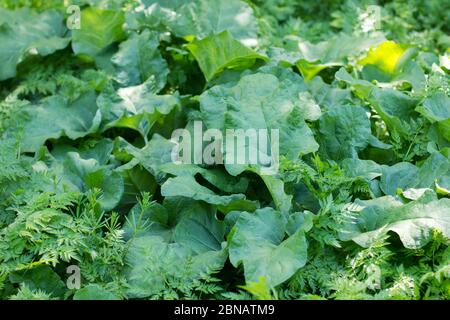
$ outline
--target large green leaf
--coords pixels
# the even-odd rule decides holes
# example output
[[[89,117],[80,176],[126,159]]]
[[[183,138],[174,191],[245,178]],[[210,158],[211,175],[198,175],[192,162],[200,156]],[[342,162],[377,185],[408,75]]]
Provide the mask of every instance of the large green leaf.
[[[180,196],[204,201],[211,204],[219,206],[223,212],[227,212],[234,210],[245,210],[252,211],[256,209],[256,204],[251,201],[247,200],[244,194],[220,195],[215,194],[214,192],[198,183],[193,176],[179,176],[174,178],[170,178],[161,186],[161,194],[166,197],[175,196]]]
[[[123,140],[119,140],[123,150],[134,158],[129,165],[135,165],[139,163],[161,181],[168,175],[193,177],[200,174],[204,179],[215,187],[227,193],[243,193],[247,190],[248,184],[248,178],[230,176],[227,172],[219,168],[205,168],[194,164],[174,163],[172,157],[172,153],[177,144],[157,134],[155,134],[145,147],[141,149],[136,148]]]
[[[348,61],[350,56],[358,56],[358,54],[383,41],[384,37],[378,34],[372,37],[362,36],[351,36],[343,33],[329,40],[313,44],[307,41],[301,41],[298,46],[302,55],[301,59],[297,61],[296,65],[306,80],[310,80],[314,77],[321,71],[327,68],[345,65]]]
[[[380,187],[385,194],[396,195],[398,189],[408,189],[408,187],[415,187],[419,170],[416,166],[410,163],[406,162],[400,162],[392,166],[383,168],[382,171],[382,176],[380,184]]]
[[[96,131],[100,123],[101,117],[95,101],[96,97],[95,93],[92,91],[83,95],[74,102],[70,102],[65,97],[57,96],[52,96],[44,100],[38,105],[29,105],[23,110],[29,115],[29,120],[24,123],[24,138],[22,142],[22,150],[28,152],[35,152],[40,147],[49,139],[56,139],[65,136],[71,139],[78,139]]]
[[[220,251],[222,243],[225,237],[225,231],[223,223],[217,219],[214,210],[209,209],[199,210],[194,209],[198,207],[202,208],[204,206],[192,204],[192,202],[188,202],[193,208],[186,207],[180,209],[185,212],[179,215],[177,224],[173,229],[173,241],[177,242],[185,247],[190,249],[193,253],[198,254],[204,253],[210,251]]]
[[[340,68],[338,72],[336,72],[335,77],[337,80],[345,82],[358,97],[362,99],[366,99],[371,95],[372,91],[375,87],[375,85],[370,82],[366,80],[357,79],[350,75],[344,68]]]
[[[174,143],[157,134],[155,134],[149,142],[141,149],[138,148],[130,144],[122,138],[117,139],[118,148],[132,157],[132,160],[123,167],[128,170],[130,166],[133,167],[138,164],[140,164],[151,173],[158,181],[162,181],[168,175],[161,168],[162,165],[172,163],[172,150],[176,147]]]
[[[393,195],[397,194],[397,190],[400,189],[405,190],[411,188],[429,188],[434,187],[436,180],[446,175],[450,174],[450,161],[445,157],[436,151],[424,162],[420,168],[419,168],[412,164],[407,162],[399,162],[392,166],[383,166],[382,171],[382,175],[380,185],[381,190],[386,194]]]
[[[254,214],[244,212],[239,214],[238,218],[229,239],[229,254],[231,263],[236,267],[242,263],[244,267],[245,277],[247,282],[257,282],[262,276],[266,279],[269,286],[275,286],[280,284],[288,279],[299,269],[305,265],[307,258],[307,244],[303,229],[299,230],[285,240],[286,230],[286,221],[284,217],[281,213],[270,208],[258,209]]]
[[[448,141],[450,141],[450,119],[448,119],[444,121],[438,123],[438,128],[443,137]]]
[[[169,285],[166,281],[168,277],[187,283],[200,279],[208,270],[220,268],[225,263],[226,253],[222,248],[222,243],[225,239],[225,231],[223,223],[216,218],[214,209],[209,205],[196,201],[179,197],[169,197],[164,200],[163,206],[155,203],[143,213],[139,206],[133,209],[129,214],[125,228],[130,247],[126,259],[128,263],[125,273],[130,284],[129,294],[134,297],[147,297],[159,294]],[[141,230],[131,239],[132,230]]]
[[[260,54],[247,47],[232,37],[228,31],[224,31],[219,34],[209,36],[201,40],[194,41],[188,44],[187,47],[197,61],[206,79],[210,81],[217,75],[226,69],[235,69],[242,70],[250,67],[258,60],[267,60],[267,57]]]
[[[409,122],[413,117],[418,100],[409,96],[402,92],[392,89],[384,89],[374,88],[371,93],[368,99],[372,106],[384,121],[390,130],[396,130],[399,134],[407,133],[405,127],[401,124],[404,122]]]
[[[164,119],[170,112],[178,107],[180,103],[177,92],[173,95],[157,95],[156,92],[160,90],[154,76],[152,75],[146,82],[141,85],[123,88],[116,91],[112,86],[107,86],[97,99],[97,103],[102,115],[102,130],[106,130],[113,127],[120,127],[129,128],[138,131],[142,136],[146,136],[155,123]]]
[[[352,240],[364,247],[368,247],[377,240],[381,236],[389,231],[397,233],[405,248],[415,249],[420,248],[427,244],[431,239],[433,229],[439,229],[445,236],[450,237],[450,199],[442,199],[438,200],[434,194],[430,193],[426,193],[419,199],[403,205],[397,202],[387,201],[388,197],[378,198],[366,204],[363,201],[358,203],[363,210],[356,214],[354,220],[344,225],[341,234],[341,240]]]
[[[168,0],[151,0],[143,2],[148,6],[146,10],[135,10],[135,12],[128,13],[127,19],[130,25],[135,28],[151,26],[154,30],[162,25],[169,29],[175,36],[190,39],[194,38],[201,39],[212,34],[216,34],[226,30],[230,32],[233,37],[247,45],[257,45],[257,41],[258,23],[253,14],[253,9],[246,2],[239,0],[231,0],[227,1],[217,0],[194,0],[190,1]]]
[[[248,179],[244,178],[231,176],[224,171],[225,170],[211,168],[209,169],[204,168],[197,165],[189,164],[179,164],[170,163],[160,166],[161,171],[177,176],[190,176],[192,177],[198,174],[202,176],[206,180],[213,185],[223,191],[229,193],[237,192],[239,193],[243,193],[247,190],[248,184]]]
[[[177,16],[169,26],[175,35],[184,37],[189,36],[194,36],[199,39],[203,38],[211,34],[216,34],[226,30],[235,38],[248,45],[257,45],[257,21],[253,15],[253,10],[248,4],[240,0],[231,0],[227,1],[215,0],[195,0],[188,3],[184,4],[176,10]]]
[[[64,192],[75,191],[86,192],[95,188],[100,190],[101,194],[98,201],[103,210],[108,211],[116,207],[121,199],[124,191],[124,185],[123,178],[118,172],[114,172],[110,166],[100,164],[96,159],[87,157],[83,158],[81,153],[71,151],[67,153],[59,159],[55,160],[51,168],[58,176],[58,189]]]
[[[444,138],[450,141],[450,99],[448,95],[443,92],[437,92],[429,97],[424,101],[422,106],[417,107],[416,110],[432,122],[437,122],[438,129]]]
[[[81,28],[72,31],[72,47],[75,54],[85,56],[91,59],[93,59],[111,44],[121,40],[126,36],[122,29],[125,19],[123,12],[110,10],[105,10],[92,7],[88,7],[82,11],[80,19],[81,23]]]
[[[416,110],[422,114],[428,119],[432,122],[437,122],[446,120],[450,118],[450,97],[443,92],[436,92],[426,99],[421,106],[417,107]]]
[[[216,86],[203,93],[200,97],[200,106],[202,117],[207,128],[223,130],[224,134],[227,129],[253,129],[257,130],[264,129],[270,134],[270,129],[279,130],[279,152],[291,159],[296,159],[301,155],[313,152],[318,149],[318,145],[314,139],[312,132],[304,120],[303,109],[299,104],[299,95],[302,89],[302,83],[300,78],[278,78],[274,75],[270,74],[257,73],[251,75],[243,76],[235,86],[223,85]],[[251,165],[242,166],[231,164],[226,164],[227,171],[238,174]],[[258,152],[264,153],[263,149],[259,147]],[[270,152],[266,150],[266,155],[270,156]],[[246,146],[247,150],[252,146]]]
[[[23,8],[15,11],[10,11],[0,8],[0,81],[16,76],[16,66],[28,56],[33,55],[38,55],[45,56],[64,48],[69,44],[71,38],[64,38],[66,29],[63,23],[63,16],[56,11],[50,10],[42,13],[38,13],[27,8]]]
[[[366,65],[363,69],[361,73],[362,78],[373,83],[377,83],[378,86],[388,88],[411,87],[414,91],[419,92],[425,89],[426,83],[426,76],[421,66],[410,59],[401,69],[392,73],[380,70],[380,69],[373,65]]]
[[[169,70],[166,62],[162,57],[159,51],[159,41],[157,33],[146,30],[140,34],[133,33],[127,41],[121,43],[118,53],[113,56],[112,60],[117,70],[115,79],[124,87],[139,85],[146,81],[150,76],[154,76],[155,82],[155,92],[164,88]]]
[[[349,158],[343,160],[340,164],[348,176],[354,177],[358,177],[363,178],[369,181],[374,179],[382,175],[382,166],[371,160],[364,160],[353,158]]]
[[[279,150],[264,147],[259,143],[256,150],[254,145],[245,143],[242,150],[238,150],[235,145],[235,151],[247,154],[253,153],[258,155],[257,163],[250,163],[248,158],[245,164],[239,164],[225,160],[225,168],[233,175],[237,175],[247,170],[265,176],[263,167],[267,169],[267,165],[261,164],[261,159],[269,158],[275,175],[277,170],[277,151],[291,159],[297,159],[301,155],[313,152],[318,149],[318,145],[314,139],[312,132],[304,120],[304,116],[310,117],[309,109],[302,104],[299,98],[304,87],[301,78],[292,72],[283,71],[276,76],[270,73],[258,73],[244,76],[233,86],[226,84],[216,86],[203,93],[200,97],[200,106],[202,118],[207,128],[221,130],[225,138],[227,129],[258,130],[267,130],[268,142],[272,138],[271,129],[278,130],[279,138]],[[289,210],[291,198],[285,194],[283,183],[274,176],[272,177],[262,177],[274,199],[277,208],[283,211]],[[227,148],[225,143],[223,147],[223,158],[227,159]]]
[[[166,197],[162,204],[152,202],[147,208],[142,208],[140,204],[136,204],[129,213],[124,228],[126,241],[134,237],[149,236],[157,236],[161,237],[168,242],[176,242],[198,254],[212,250],[221,250],[221,244],[224,240],[225,234],[224,224],[216,218],[216,212],[213,206],[192,199],[180,197]]]
[[[17,271],[9,275],[9,279],[11,283],[18,284],[22,283],[32,290],[41,290],[52,295],[52,296],[56,297],[64,294],[66,287],[65,283],[61,280],[60,276],[48,266],[42,265],[34,268],[30,270]]]
[[[261,179],[262,179],[271,195],[275,205],[277,209],[284,213],[289,212],[290,208],[291,210],[293,196],[286,194],[284,187],[284,181],[279,178],[275,176],[271,175],[261,175]],[[257,173],[259,172],[254,172]]]
[[[358,152],[371,145],[383,148],[389,148],[389,146],[384,144],[372,135],[370,122],[365,110],[358,106],[343,105],[334,107],[322,116],[320,120],[320,132],[322,135],[323,142],[322,146],[329,156],[333,159],[338,160],[349,157],[350,158],[358,156]]]
[[[124,182],[124,192],[120,204],[124,206],[130,205],[134,205],[143,192],[147,192],[151,194],[154,194],[158,186],[153,176],[146,170],[140,166],[137,166],[127,170],[122,171],[122,175]]]

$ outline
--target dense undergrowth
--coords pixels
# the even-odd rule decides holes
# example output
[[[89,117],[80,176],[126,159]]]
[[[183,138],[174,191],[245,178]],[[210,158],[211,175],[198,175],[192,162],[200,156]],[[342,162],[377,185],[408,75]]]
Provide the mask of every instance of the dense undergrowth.
[[[450,0],[385,1],[205,0],[78,1],[0,0],[0,299],[449,299],[450,287]],[[193,131],[194,121],[202,121],[206,129],[263,128],[280,130],[280,166],[276,175],[263,175],[256,165],[172,164],[172,132],[180,127]],[[69,4],[81,6],[81,29],[69,30],[66,23],[76,11],[66,12]],[[71,265],[81,271],[80,287],[74,281]]]

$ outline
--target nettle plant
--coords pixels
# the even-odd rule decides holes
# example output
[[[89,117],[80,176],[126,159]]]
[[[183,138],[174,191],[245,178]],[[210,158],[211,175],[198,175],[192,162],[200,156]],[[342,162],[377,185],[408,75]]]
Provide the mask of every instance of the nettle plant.
[[[448,299],[450,295],[450,77],[449,4],[439,1],[328,1],[322,2],[238,0],[152,1],[79,1],[0,0],[0,293],[0,299]]]

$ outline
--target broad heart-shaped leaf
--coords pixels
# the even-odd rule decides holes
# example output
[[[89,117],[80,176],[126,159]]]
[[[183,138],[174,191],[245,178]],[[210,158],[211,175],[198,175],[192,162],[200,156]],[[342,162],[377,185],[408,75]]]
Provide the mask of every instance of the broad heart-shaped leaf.
[[[259,175],[264,182],[267,188],[271,195],[277,209],[283,213],[287,213],[291,209],[293,196],[285,193],[284,186],[284,181],[279,178],[275,176],[271,175]],[[255,173],[259,174],[256,170]]]
[[[52,295],[54,297],[56,297],[64,294],[66,290],[66,285],[61,279],[59,275],[48,266],[44,265],[40,265],[30,270],[18,271],[14,272],[9,275],[9,279],[11,283],[18,284],[22,283],[28,285],[26,286],[32,290],[41,290]]]
[[[112,44],[123,39],[125,36],[122,26],[125,21],[124,13],[121,11],[105,10],[92,7],[88,7],[81,12],[81,28],[72,31],[72,48],[75,54],[84,56],[89,59],[93,59],[107,47]]]
[[[128,169],[137,165],[140,164],[154,176],[158,182],[164,181],[167,174],[161,170],[161,165],[172,163],[172,151],[176,145],[172,142],[157,134],[154,134],[151,140],[141,149],[134,146],[121,138],[117,138],[116,143],[118,149],[122,150],[124,154],[130,155],[133,159],[122,167],[122,169]]]
[[[282,283],[291,277],[300,268],[304,266],[307,260],[307,244],[303,229],[299,230],[285,240],[286,230],[286,219],[281,213],[270,208],[258,209],[254,214],[244,212],[240,213],[234,227],[229,236],[229,255],[231,263],[236,267],[242,263],[244,267],[246,282],[251,282],[258,281],[259,277],[264,277],[267,281],[268,285],[273,287]]]
[[[351,75],[342,68],[336,74],[337,79],[350,85],[351,88],[358,97],[370,103],[370,104],[386,124],[389,130],[395,130],[400,134],[407,134],[408,132],[402,122],[410,122],[414,115],[416,115],[415,108],[419,101],[418,99],[411,97],[405,93],[391,88],[379,88],[368,81],[353,78]]]
[[[394,129],[401,134],[407,133],[405,128],[402,124],[402,122],[409,122],[415,112],[415,108],[418,102],[418,100],[409,96],[406,94],[393,89],[385,89],[373,88],[367,100],[369,101],[371,105],[386,124],[390,130]]]
[[[156,29],[164,26],[168,29],[177,37],[188,39],[196,38],[201,39],[212,34],[216,34],[226,30],[236,39],[247,45],[257,45],[258,22],[254,16],[252,7],[245,2],[240,0],[231,0],[227,1],[217,0],[194,0],[190,1],[168,0],[150,0],[144,2],[146,9],[127,13],[127,23],[134,29],[139,29],[145,27],[150,27]]]
[[[375,85],[370,82],[366,80],[356,79],[345,70],[345,68],[341,68],[336,72],[335,77],[337,80],[342,81],[349,85],[350,89],[355,93],[355,95],[361,99],[367,99],[370,95],[375,87]]]
[[[222,130],[225,134],[226,129],[242,129],[267,130],[269,135],[271,129],[279,131],[279,153],[291,159],[297,159],[298,156],[317,151],[318,145],[314,139],[312,132],[304,121],[303,110],[299,103],[299,95],[303,87],[301,78],[278,78],[273,74],[257,73],[242,77],[236,85],[232,86],[225,84],[216,86],[204,92],[200,97],[201,116],[207,128]],[[269,156],[268,152],[259,147],[258,152],[265,153]],[[244,167],[235,171],[243,171]]]
[[[96,97],[95,92],[91,91],[83,95],[74,102],[69,102],[65,97],[57,96],[52,96],[44,100],[38,105],[30,105],[23,109],[29,115],[29,120],[24,123],[24,135],[22,143],[22,151],[27,152],[35,152],[40,147],[49,139],[56,139],[65,136],[71,139],[78,139],[96,131],[100,123],[101,116],[95,101]]]
[[[162,165],[159,170],[175,176],[188,176],[193,177],[199,174],[206,180],[213,185],[223,191],[229,193],[245,193],[247,189],[248,185],[248,179],[244,178],[237,177],[231,176],[224,170],[217,168],[211,168],[207,169],[197,165],[189,164],[180,164],[168,163]]]
[[[442,92],[437,92],[429,97],[424,101],[422,106],[417,107],[416,110],[432,122],[437,122],[437,126],[439,131],[446,140],[450,141],[450,97]]]
[[[434,152],[419,168],[412,164],[407,162],[400,162],[390,167],[386,166],[382,166],[382,175],[380,185],[381,190],[386,194],[393,195],[397,194],[397,189],[401,189],[404,190],[412,188],[429,188],[434,187],[435,181],[444,176],[450,174],[450,160],[449,160],[438,152]]]
[[[221,244],[225,239],[225,231],[223,222],[216,218],[216,211],[214,207],[203,202],[181,197],[166,197],[162,205],[158,203],[154,202],[143,210],[139,204],[136,204],[129,213],[124,228],[126,241],[134,237],[149,236],[157,236],[161,237],[168,242],[176,242],[183,245],[194,253],[198,254],[212,250],[221,250]]]
[[[217,188],[224,192],[229,193],[237,192],[242,193],[246,192],[248,185],[248,178],[230,176],[226,171],[220,168],[204,168],[200,166],[192,164],[182,164],[174,163],[172,157],[172,153],[177,144],[157,134],[154,134],[152,138],[143,149],[138,149],[122,139],[118,139],[116,143],[118,148],[134,158],[130,163],[123,166],[127,170],[128,166],[141,165],[156,177],[159,182],[163,182],[168,175],[193,177],[200,174],[204,179]]]
[[[101,165],[105,165],[109,162],[113,148],[113,141],[109,139],[105,138],[100,140],[91,140],[80,144],[77,148],[73,146],[67,144],[63,142],[61,143],[55,143],[51,151],[51,155],[56,159],[63,162],[65,158],[69,152],[74,152],[79,154],[81,158],[86,159],[94,159]]]
[[[416,186],[419,170],[414,164],[406,162],[400,162],[392,166],[382,167],[382,176],[380,184],[380,187],[383,192],[388,195],[396,195],[398,189],[403,189],[403,190],[414,187]]]
[[[413,90],[419,91],[423,90],[426,83],[425,75],[423,69],[418,64],[413,61],[408,61],[400,71],[392,75],[381,74],[380,71],[372,72],[373,69],[366,67],[362,73],[362,79],[357,79],[352,76],[342,67],[335,75],[336,79],[347,83],[358,97],[362,99],[369,99],[376,85],[372,83],[376,81],[378,86],[385,89],[393,89],[406,83],[410,84]]]
[[[308,89],[311,94],[318,105],[325,109],[329,109],[335,106],[347,104],[352,101],[352,93],[350,89],[343,89],[334,87],[324,82],[321,77],[316,77],[307,83]],[[336,79],[339,72],[339,70],[336,74]]]
[[[128,40],[120,44],[120,48],[117,54],[113,56],[112,61],[116,67],[116,75],[115,79],[124,87],[139,85],[146,81],[150,76],[154,75],[156,91],[163,89],[166,83],[168,73],[169,73],[167,63],[162,57],[159,51],[159,39],[157,33],[146,30],[140,34],[133,33]]]
[[[194,41],[188,44],[187,47],[197,61],[207,81],[211,80],[225,69],[233,69],[242,70],[250,67],[258,60],[267,60],[267,57],[259,54],[241,43],[232,37],[228,31],[224,31],[219,34],[209,36],[201,40]]]
[[[130,213],[125,224],[125,234],[131,247],[127,256],[128,267],[125,272],[131,286],[129,292],[134,297],[146,297],[158,294],[165,289],[167,277],[172,277],[186,283],[199,279],[210,269],[218,269],[223,266],[226,258],[226,251],[222,249],[222,243],[225,239],[224,223],[216,218],[213,207],[204,203],[180,197],[166,197],[162,205],[154,203],[143,212],[138,204]]]
[[[420,248],[427,244],[431,239],[433,229],[439,229],[446,237],[450,237],[450,199],[437,199],[435,194],[430,191],[427,192],[419,199],[403,205],[391,201],[387,201],[387,197],[383,197],[372,200],[366,204],[362,201],[357,203],[363,206],[362,211],[357,214],[353,220],[343,226],[340,237],[342,241],[352,240],[364,247],[368,247],[382,235],[390,231],[397,233],[405,248],[415,249]]]
[[[98,97],[97,102],[102,115],[102,130],[106,130],[113,127],[123,127],[132,129],[138,131],[142,136],[146,136],[155,123],[160,121],[172,111],[180,105],[178,94],[168,95],[157,95],[156,93],[159,89],[156,78],[152,75],[146,82],[141,85],[123,88],[115,91],[112,85],[108,85]]]
[[[405,87],[406,82],[416,91],[421,91],[425,89],[426,83],[426,77],[424,71],[420,65],[410,59],[412,57],[408,54],[408,59],[397,68],[400,69],[392,73],[380,70],[377,66],[371,65],[364,66],[361,73],[362,78],[368,81],[376,83],[381,87],[388,88],[392,88]]]
[[[193,176],[179,176],[174,178],[170,178],[161,186],[161,194],[167,197],[180,196],[196,200],[200,200],[218,206],[222,212],[226,213],[233,210],[252,211],[256,210],[257,206],[254,202],[247,200],[244,194],[220,195],[215,194],[214,192],[198,183]]]
[[[173,226],[173,241],[178,243],[189,249],[195,254],[199,254],[211,251],[220,251],[225,238],[224,222],[217,219],[215,208],[196,201],[181,199],[177,197],[175,198],[168,198],[164,203],[166,207],[171,213],[172,221],[169,219],[168,224]],[[174,215],[174,211],[178,211],[178,215]]]
[[[340,166],[346,173],[350,177],[357,177],[362,178],[368,181],[372,180],[382,175],[382,166],[374,161],[370,160],[363,160],[355,158],[348,158],[341,161]]]
[[[0,81],[16,76],[16,66],[25,59],[27,55],[34,55],[38,54],[44,56],[51,54],[56,51],[64,48],[70,43],[70,38],[63,38],[66,29],[63,23],[63,16],[56,11],[50,10],[42,13],[38,13],[27,8],[23,8],[15,11],[10,11],[0,8]]]
[[[330,67],[341,66],[346,64],[350,56],[355,56],[375,45],[383,41],[384,37],[378,34],[372,37],[362,36],[351,36],[343,33],[331,39],[316,44],[312,44],[306,41],[298,43],[299,49],[302,55],[301,59],[297,61],[296,66],[306,80],[310,80],[316,76],[322,70]]]
[[[416,110],[421,113],[421,114],[432,122],[437,122],[444,121],[450,119],[450,97],[443,92],[436,92],[429,97],[423,102],[421,106],[417,107]]]
[[[143,192],[147,192],[150,194],[154,194],[158,186],[154,178],[150,173],[140,166],[137,166],[127,170],[122,171],[122,176],[124,180],[124,193],[119,205],[123,206],[134,205]]]
[[[449,196],[450,194],[450,172],[448,175],[440,177],[436,182],[436,192],[439,194]]]
[[[175,8],[177,13],[176,18],[168,25],[175,35],[183,37],[189,36],[193,36],[199,39],[203,38],[211,34],[216,34],[226,30],[236,39],[247,45],[257,45],[257,34],[258,24],[256,19],[253,14],[253,10],[246,2],[239,0],[230,0],[226,1],[218,0],[194,0],[182,5],[179,9]]]
[[[177,221],[181,211],[191,209],[194,211],[198,210],[202,212],[206,209],[199,206],[202,204],[190,199],[181,199],[186,203],[192,204],[192,206],[182,208],[175,206],[174,212],[170,212],[166,204],[165,206],[156,202],[152,202],[144,208],[142,208],[140,203],[136,203],[129,212],[123,225],[124,237],[123,235],[124,240],[128,241],[133,238],[146,235],[159,236],[168,241],[172,240],[173,226]],[[172,201],[176,198],[165,198],[164,202]],[[204,206],[208,206],[205,203]]]
[[[122,197],[124,190],[123,179],[120,173],[112,171],[111,167],[104,165],[100,165],[96,159],[91,158],[83,159],[78,152],[69,152],[59,160],[54,161],[52,168],[58,175],[58,188],[65,192],[70,191],[79,191],[84,192],[96,188],[101,190],[101,196],[98,202],[103,210],[108,211],[116,207]]]
[[[120,207],[115,209],[121,212],[124,210],[128,210],[136,203],[136,199],[141,196],[142,192],[148,192],[153,195],[157,187],[157,184],[152,175],[142,167],[137,166],[126,170],[122,170],[120,173],[123,179],[123,187],[124,185],[123,195],[120,201]],[[59,161],[64,162],[66,159],[69,152],[74,152],[79,154],[80,158],[85,159],[93,159],[101,166],[107,165],[111,157],[111,154],[113,150],[113,142],[108,139],[103,139],[101,140],[91,141],[77,148],[63,144],[55,144],[51,153],[53,157]]]
[[[301,155],[317,151],[318,145],[314,139],[312,132],[304,120],[305,109],[299,98],[304,87],[301,77],[292,72],[288,73],[272,74],[262,72],[244,76],[233,86],[226,84],[216,86],[203,93],[200,97],[201,116],[207,128],[221,130],[226,138],[227,129],[244,130],[267,130],[268,140],[273,138],[271,130],[275,130],[279,135],[279,150],[270,150],[259,143],[256,151],[253,145],[245,144],[242,150],[234,150],[246,155],[254,153],[258,155],[258,163],[237,164],[227,162],[227,156],[226,142],[223,149],[226,169],[231,175],[237,175],[245,171],[251,171],[263,176],[265,171],[269,167],[261,165],[261,160],[265,158],[271,158],[272,169],[277,170],[277,152],[291,159],[296,159]],[[274,177],[262,177],[273,197],[277,208],[284,212],[290,209],[291,197],[285,194],[283,183]]]
[[[322,146],[324,151],[333,159],[338,160],[345,158],[353,158],[357,157],[357,152],[362,150],[369,145],[372,145],[383,148],[389,148],[389,146],[384,144],[372,135],[370,122],[365,110],[361,107],[357,106],[344,105],[334,107],[322,116],[320,120],[320,131],[322,135],[323,142]]]

